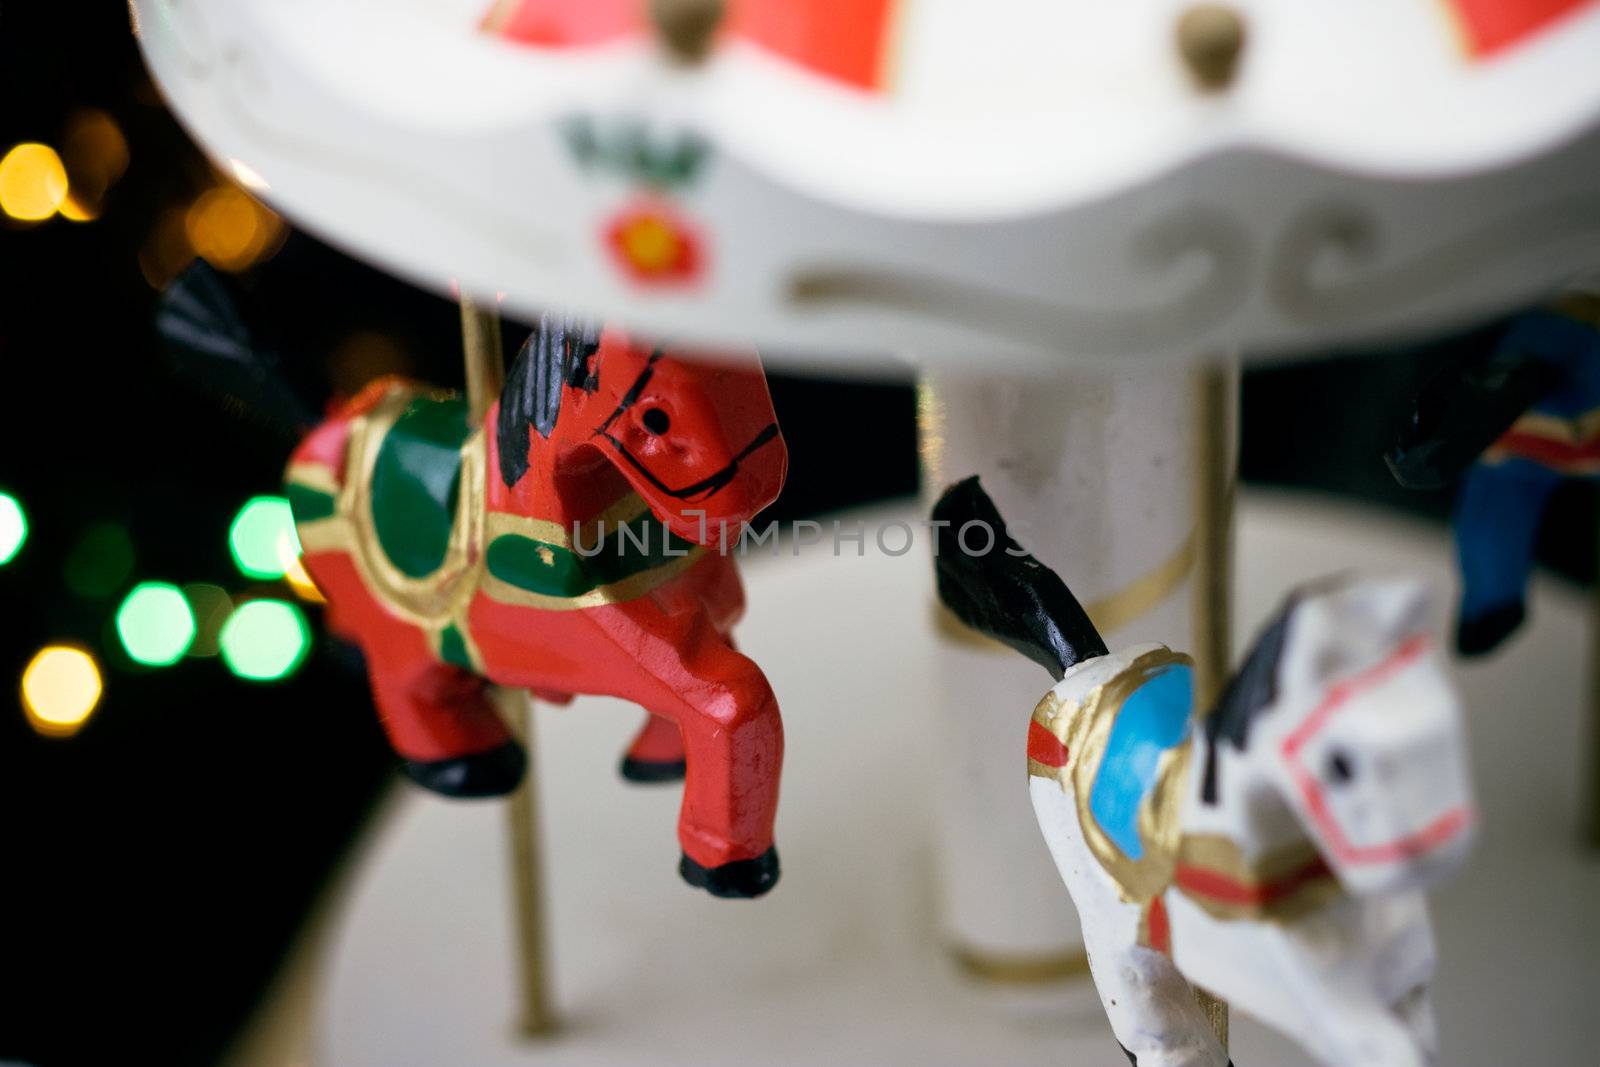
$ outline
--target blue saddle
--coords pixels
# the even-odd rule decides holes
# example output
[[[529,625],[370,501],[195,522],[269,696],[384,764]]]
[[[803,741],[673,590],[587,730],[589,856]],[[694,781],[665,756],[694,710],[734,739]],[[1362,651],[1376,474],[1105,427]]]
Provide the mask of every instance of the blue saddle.
[[[1138,814],[1143,801],[1157,781],[1161,754],[1188,739],[1193,698],[1192,667],[1174,662],[1161,667],[1124,699],[1111,728],[1090,792],[1089,810],[1103,831],[1130,860],[1143,859],[1144,847],[1138,831]]]

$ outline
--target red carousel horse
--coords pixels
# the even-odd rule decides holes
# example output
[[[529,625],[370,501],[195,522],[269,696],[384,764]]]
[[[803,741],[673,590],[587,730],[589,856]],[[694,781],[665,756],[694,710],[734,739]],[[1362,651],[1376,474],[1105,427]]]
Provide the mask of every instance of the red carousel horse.
[[[615,328],[594,330],[547,315],[523,346],[481,428],[470,425],[464,399],[397,378],[378,380],[305,435],[287,467],[287,488],[309,573],[327,599],[330,629],[362,647],[383,725],[409,776],[431,790],[455,796],[491,796],[514,789],[524,773],[524,753],[493,708],[486,685],[520,688],[562,703],[575,694],[608,694],[639,704],[650,713],[623,761],[623,774],[640,782],[686,778],[679,825],[683,878],[719,897],[756,897],[771,888],[780,873],[772,836],[784,742],[777,702],[761,669],[732,646],[731,633],[745,606],[740,579],[724,548],[781,489],[788,459],[759,363],[644,344]],[[174,321],[215,320],[218,296],[188,278],[169,296],[163,329],[171,338]]]

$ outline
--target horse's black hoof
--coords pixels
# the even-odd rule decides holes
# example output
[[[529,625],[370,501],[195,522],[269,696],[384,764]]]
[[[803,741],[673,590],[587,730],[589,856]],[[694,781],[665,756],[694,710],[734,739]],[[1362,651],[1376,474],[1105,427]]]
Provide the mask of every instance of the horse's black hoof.
[[[1496,649],[1523,624],[1526,614],[1524,602],[1518,601],[1491,610],[1471,619],[1463,617],[1458,620],[1456,639],[1457,651],[1464,656],[1471,657],[1484,655]]]
[[[665,783],[684,780],[686,773],[686,761],[681,759],[674,761],[651,761],[624,757],[620,767],[620,773],[623,778],[631,782],[643,784]]]
[[[680,875],[692,886],[705,889],[711,895],[722,898],[749,899],[764,895],[774,887],[780,876],[779,858],[774,846],[757,858],[734,861],[707,869],[684,854],[680,863]]]
[[[526,769],[526,757],[522,746],[513,740],[492,749],[461,757],[435,761],[403,760],[401,766],[404,773],[415,783],[435,793],[454,798],[479,798],[500,796],[510,793],[520,784]]]

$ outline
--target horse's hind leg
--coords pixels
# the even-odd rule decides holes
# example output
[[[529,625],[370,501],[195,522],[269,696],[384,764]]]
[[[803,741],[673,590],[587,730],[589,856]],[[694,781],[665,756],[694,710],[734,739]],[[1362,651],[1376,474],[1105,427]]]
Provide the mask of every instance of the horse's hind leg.
[[[525,754],[495,710],[483,679],[459,667],[426,659],[394,656],[391,650],[368,649],[369,675],[382,723],[408,777],[433,792],[457,798],[496,796],[511,792],[521,780],[525,766]]]
[[[625,779],[638,783],[655,783],[683,780],[686,773],[686,752],[682,733],[676,722],[663,716],[648,714],[644,723],[630,745],[621,763],[620,772]]]
[[[682,731],[669,716],[650,713],[630,744],[620,766],[620,773],[626,780],[645,784],[684,780],[687,771],[686,749]],[[724,609],[724,621],[730,628],[732,620],[742,611],[742,593],[738,585],[737,573],[730,567],[718,569],[717,575],[724,584],[731,578],[731,592],[722,585],[703,595],[715,599],[720,596],[719,606]],[[731,631],[718,623],[718,633],[730,649],[737,651]]]

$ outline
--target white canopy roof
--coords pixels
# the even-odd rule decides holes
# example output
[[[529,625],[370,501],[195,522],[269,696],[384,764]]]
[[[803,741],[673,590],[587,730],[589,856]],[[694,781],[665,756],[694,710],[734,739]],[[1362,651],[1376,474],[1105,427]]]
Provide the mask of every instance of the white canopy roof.
[[[1003,360],[1034,367],[1087,358],[1189,358],[1236,346],[1263,356],[1465,321],[1536,297],[1600,262],[1600,10],[1597,0],[1242,0],[1233,7],[1247,36],[1235,76],[1218,92],[1200,89],[1174,41],[1186,5],[1167,0],[734,0],[709,59],[693,67],[671,62],[648,29],[638,0],[133,0],[142,45],[167,98],[210,152],[300,224],[397,273],[441,290],[455,282],[525,313],[552,305],[617,318],[640,327],[840,360],[897,352],[940,363]]]

